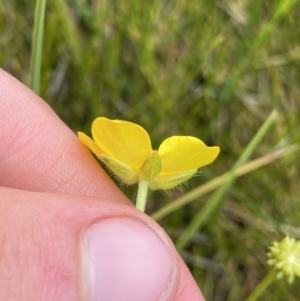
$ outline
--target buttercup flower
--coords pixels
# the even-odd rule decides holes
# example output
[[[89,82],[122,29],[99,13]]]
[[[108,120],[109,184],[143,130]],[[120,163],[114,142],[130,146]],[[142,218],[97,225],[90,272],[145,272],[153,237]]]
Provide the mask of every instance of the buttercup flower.
[[[269,259],[268,262],[269,265],[273,265],[278,271],[277,277],[280,278],[284,276],[284,275],[288,277],[288,282],[292,283],[295,277],[296,276],[300,277],[300,241],[297,241],[293,238],[289,237],[285,237],[280,243],[276,242],[273,242],[271,247],[269,247],[270,251],[268,254]]]
[[[196,173],[197,169],[213,162],[219,153],[219,147],[208,147],[200,140],[194,137],[186,136],[174,136],[164,140],[157,151],[152,149],[150,138],[148,134],[143,128],[136,124],[127,121],[117,120],[110,120],[103,117],[96,118],[92,125],[92,132],[93,140],[83,133],[79,131],[78,136],[81,142],[87,146],[120,180],[126,184],[130,185],[142,180],[148,182],[150,189],[170,189],[186,181]]]
[[[124,183],[130,185],[138,182],[138,189],[136,206],[141,212],[145,210],[147,192],[148,188],[153,189],[170,189],[186,181],[196,173],[198,168],[213,162],[219,153],[219,147],[208,147],[200,140],[196,138],[188,136],[174,136],[167,139],[162,143],[157,151],[152,149],[150,138],[148,134],[143,128],[136,124],[127,121],[115,120],[110,120],[103,117],[96,118],[92,125],[92,132],[93,140],[83,133],[79,131],[78,136],[81,142],[87,146],[105,165],[112,173]]]

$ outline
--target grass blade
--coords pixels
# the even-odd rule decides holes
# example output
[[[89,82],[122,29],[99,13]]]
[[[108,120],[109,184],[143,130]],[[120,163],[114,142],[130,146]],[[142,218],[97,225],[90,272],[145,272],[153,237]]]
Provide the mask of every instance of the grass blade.
[[[200,186],[178,198],[160,209],[152,214],[151,217],[157,221],[165,217],[186,205],[221,186],[225,182],[227,181],[231,174],[231,171],[229,171]],[[300,149],[300,146],[296,144],[293,144],[256,159],[249,162],[238,168],[235,174],[235,177],[239,177],[249,173],[259,168],[271,163]]]
[[[40,90],[40,79],[41,69],[42,47],[44,27],[45,9],[46,4],[46,0],[37,0],[36,5],[34,25],[33,36],[31,56],[30,69],[30,87],[35,93],[39,94]]]
[[[231,170],[230,175],[220,188],[214,193],[210,200],[209,199],[201,211],[200,210],[186,229],[176,244],[177,250],[182,250],[188,243],[193,234],[205,223],[214,211],[220,204],[224,195],[228,190],[236,177],[236,172],[249,158],[253,152],[257,147],[265,135],[271,127],[276,119],[278,114],[274,109],[257,133],[250,142]]]

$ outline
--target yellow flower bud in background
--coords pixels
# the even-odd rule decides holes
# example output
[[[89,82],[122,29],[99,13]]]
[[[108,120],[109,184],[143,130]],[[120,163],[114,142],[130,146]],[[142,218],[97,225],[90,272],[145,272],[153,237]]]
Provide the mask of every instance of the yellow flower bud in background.
[[[280,242],[273,242],[271,246],[269,247],[270,251],[267,255],[270,258],[267,263],[274,266],[278,271],[277,277],[280,278],[284,276],[288,277],[288,282],[291,283],[294,281],[295,276],[300,277],[300,241],[296,241],[296,239],[290,237],[286,237]]]

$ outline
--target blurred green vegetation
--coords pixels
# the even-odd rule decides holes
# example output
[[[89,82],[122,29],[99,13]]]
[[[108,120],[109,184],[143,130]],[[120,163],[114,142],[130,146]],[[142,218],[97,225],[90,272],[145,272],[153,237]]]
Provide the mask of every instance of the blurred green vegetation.
[[[151,192],[146,210],[150,214],[193,189],[230,170],[273,109],[278,109],[279,117],[256,149],[251,159],[266,155],[286,146],[299,143],[300,137],[300,0],[244,1],[240,0],[208,1],[203,0],[151,1],[134,0],[122,1],[54,0],[48,2],[46,8],[41,77],[41,95],[64,121],[75,131],[80,130],[89,133],[92,120],[98,116],[132,121],[143,126],[150,133],[155,149],[166,138],[172,135],[189,135],[199,137],[207,144],[220,146],[221,154],[214,164],[201,170],[201,175],[192,179],[182,190],[173,190],[169,193]],[[207,300],[243,300],[270,270],[265,253],[272,240],[280,240],[286,233],[300,239],[300,217],[299,152],[295,152],[237,179],[224,197],[223,201],[194,236],[182,253]],[[34,1],[12,0],[1,1],[0,36],[0,61],[1,67],[29,85],[30,57],[35,6]],[[209,199],[206,194],[158,221],[176,241]],[[300,287],[297,278],[296,283],[289,286],[285,280],[278,281],[265,292],[262,300],[300,300]],[[122,187],[129,198],[135,199],[136,187]]]

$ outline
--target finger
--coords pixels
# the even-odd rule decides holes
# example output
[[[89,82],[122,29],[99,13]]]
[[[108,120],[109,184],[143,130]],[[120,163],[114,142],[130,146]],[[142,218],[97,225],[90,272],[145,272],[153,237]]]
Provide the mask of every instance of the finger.
[[[64,125],[47,104],[46,104],[30,90],[8,74],[0,70],[0,111],[3,112],[0,122],[0,185],[10,187],[35,191],[44,191],[70,193],[102,197],[118,203],[131,204],[106,175],[86,149],[79,143],[76,136]],[[177,301],[193,301],[203,300],[201,293],[184,263],[180,260],[181,272]]]
[[[129,206],[113,203],[105,200],[79,196],[75,197],[64,194],[52,194],[20,191],[6,188],[0,188],[0,300],[20,301],[25,300],[49,300],[130,301],[134,300],[145,301],[174,301],[178,286],[179,270],[176,251],[168,237],[156,223],[144,214]]]
[[[180,256],[178,254],[178,258],[180,269],[180,275],[179,286],[175,300],[176,301],[205,301],[205,300],[199,288],[186,265]]]
[[[0,69],[0,110],[1,114],[0,123],[0,186],[10,187],[35,191],[42,191],[71,193],[83,195],[97,196],[124,203],[130,203],[96,162],[92,156],[78,140],[74,134],[58,117],[47,104],[29,89],[4,71]]]

